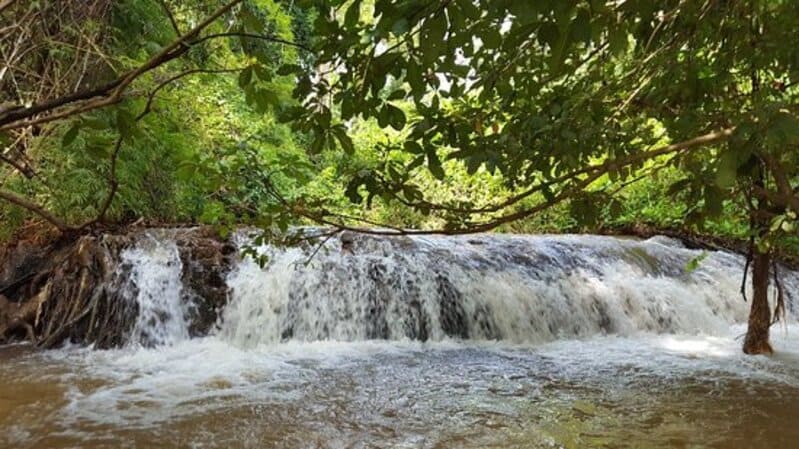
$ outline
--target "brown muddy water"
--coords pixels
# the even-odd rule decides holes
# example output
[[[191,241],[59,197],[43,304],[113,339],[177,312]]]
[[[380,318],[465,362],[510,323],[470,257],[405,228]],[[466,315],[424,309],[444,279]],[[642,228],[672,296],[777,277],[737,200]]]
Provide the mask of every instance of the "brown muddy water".
[[[774,357],[749,357],[738,353],[740,325],[724,337],[639,334],[631,337],[598,337],[536,345],[500,343],[336,342],[290,343],[240,349],[210,336],[156,349],[129,348],[107,352],[76,348],[37,353],[24,346],[5,347],[0,353],[0,447],[17,448],[586,448],[799,448],[799,326],[776,332],[773,340],[779,352]]]

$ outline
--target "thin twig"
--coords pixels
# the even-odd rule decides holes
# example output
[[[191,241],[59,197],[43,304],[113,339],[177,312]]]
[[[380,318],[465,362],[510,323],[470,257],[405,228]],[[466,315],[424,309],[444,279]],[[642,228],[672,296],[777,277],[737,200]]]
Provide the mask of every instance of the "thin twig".
[[[181,36],[181,32],[178,25],[176,20],[172,12],[164,0],[158,0],[160,4],[164,10],[177,36]]]

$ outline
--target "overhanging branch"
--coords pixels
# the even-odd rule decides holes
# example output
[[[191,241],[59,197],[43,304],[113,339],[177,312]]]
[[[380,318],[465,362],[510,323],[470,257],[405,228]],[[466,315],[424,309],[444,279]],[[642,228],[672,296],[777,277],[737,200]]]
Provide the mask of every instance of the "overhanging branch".
[[[192,45],[191,40],[216,20],[244,0],[233,0],[218,9],[191,30],[179,37],[136,69],[130,71],[110,82],[97,88],[75,93],[30,106],[13,108],[0,114],[0,130],[12,129],[54,121],[77,114],[104,107],[121,101],[124,91],[140,76],[160,66],[185,54]],[[38,115],[55,111],[61,108],[76,103],[81,103],[75,108],[64,110],[42,117],[34,118]]]
[[[2,199],[25,209],[41,217],[61,231],[65,232],[73,229],[62,220],[42,207],[23,197],[11,192],[0,190],[0,199]]]
[[[732,135],[735,127],[731,127],[709,133],[681,142],[633,154],[623,158],[607,161],[601,164],[590,165],[582,169],[576,170],[547,181],[538,184],[497,204],[474,208],[461,208],[426,202],[415,204],[396,198],[408,206],[419,206],[434,210],[442,210],[457,213],[466,214],[489,213],[496,212],[516,204],[524,199],[541,192],[548,188],[577,178],[584,175],[598,172],[604,174],[612,170],[625,167],[661,156],[688,150],[724,141]]]

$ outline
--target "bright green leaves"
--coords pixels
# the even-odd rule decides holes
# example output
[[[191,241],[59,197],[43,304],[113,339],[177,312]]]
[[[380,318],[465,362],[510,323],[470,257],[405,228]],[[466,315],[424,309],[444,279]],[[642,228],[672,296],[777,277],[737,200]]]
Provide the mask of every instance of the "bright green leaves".
[[[281,85],[279,81],[275,80],[275,75],[271,68],[258,63],[254,63],[246,67],[239,73],[238,84],[244,93],[246,102],[255,109],[258,113],[264,113],[270,110],[276,110],[283,106],[288,101],[280,95]]]
[[[689,273],[693,272],[698,269],[701,263],[707,258],[709,254],[707,251],[703,251],[699,256],[694,257],[687,262],[685,266],[685,271]]]
[[[780,233],[789,234],[795,233],[797,230],[797,214],[792,210],[788,210],[786,213],[778,215],[773,218],[769,227],[769,232],[776,234]]]

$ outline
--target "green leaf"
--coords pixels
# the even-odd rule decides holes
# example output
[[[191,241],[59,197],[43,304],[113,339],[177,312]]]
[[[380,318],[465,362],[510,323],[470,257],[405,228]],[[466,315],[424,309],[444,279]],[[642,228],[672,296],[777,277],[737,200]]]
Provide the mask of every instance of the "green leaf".
[[[439,180],[443,180],[445,176],[440,160],[435,150],[431,148],[427,150],[427,154],[428,168],[431,173],[435,178]]]
[[[105,130],[108,128],[108,124],[104,121],[98,118],[85,118],[81,120],[81,126],[90,128],[96,130]]]
[[[618,56],[625,52],[629,48],[628,36],[627,31],[620,27],[619,28],[610,30],[608,39],[609,41],[609,49],[613,54]]]
[[[175,175],[178,180],[182,182],[188,182],[193,179],[197,172],[197,164],[192,161],[186,161],[178,165]]]
[[[346,154],[350,155],[354,154],[355,150],[353,142],[349,135],[347,134],[346,129],[342,126],[337,126],[332,129],[333,133],[341,145],[342,148]]]
[[[405,168],[407,172],[410,172],[421,166],[425,161],[426,159],[424,154],[420,154],[411,161]]]
[[[480,18],[481,12],[479,8],[475,4],[472,0],[456,0],[456,3],[461,10],[465,16],[472,20],[476,20]]]
[[[352,28],[358,24],[360,16],[361,6],[361,0],[354,0],[352,4],[348,8],[345,15],[344,25],[348,28]]]
[[[785,111],[778,111],[775,115],[768,130],[769,134],[775,136],[781,144],[792,144],[799,141],[799,119],[794,115]]]
[[[735,184],[738,168],[738,161],[737,154],[732,151],[725,151],[720,154],[717,165],[716,178],[716,185],[722,188],[728,188]]]
[[[397,107],[387,102],[384,108],[386,111],[386,123],[396,130],[399,131],[403,129],[406,123],[406,117],[403,111]]]
[[[407,94],[405,90],[403,89],[397,89],[388,96],[387,100],[390,101],[401,100],[405,98]]]
[[[705,250],[701,254],[693,258],[686,263],[685,267],[685,271],[689,273],[693,272],[699,267],[701,262],[707,258],[709,254]]]
[[[402,36],[410,30],[410,25],[407,19],[403,17],[396,21],[393,25],[391,31],[395,36]]]
[[[443,43],[447,30],[448,25],[446,17],[443,11],[439,11],[433,18],[426,22],[428,29],[429,37],[431,45],[437,46]]]
[[[76,123],[65,133],[62,139],[62,145],[67,146],[71,145],[75,140],[79,134],[80,128],[80,123]]]
[[[549,22],[545,22],[539,27],[537,35],[540,41],[547,44],[552,50],[558,45],[560,34],[560,32],[556,24]]]
[[[588,10],[584,9],[580,9],[575,18],[572,25],[572,34],[575,41],[589,43],[592,37],[592,31],[590,21],[590,14]]]
[[[345,196],[354,204],[360,204],[363,200],[363,196],[359,193],[359,189],[363,182],[362,178],[358,177],[350,181],[345,191]]]
[[[422,147],[418,142],[412,141],[405,141],[403,145],[403,147],[404,151],[413,154],[422,154],[424,151]]]
[[[326,135],[322,133],[318,133],[315,137],[311,144],[310,149],[310,154],[315,155],[321,153],[323,149],[326,142]]]
[[[253,66],[248,66],[239,73],[238,82],[239,87],[243,89],[251,84],[252,79],[253,71]]]
[[[486,48],[491,49],[495,49],[500,47],[502,42],[502,37],[497,29],[493,28],[486,28],[480,36],[481,39]]]
[[[302,66],[295,64],[284,64],[277,69],[277,74],[281,76],[285,76],[293,74],[302,72]]]
[[[705,199],[704,209],[709,217],[719,217],[723,211],[723,199],[724,201],[723,192],[718,187],[710,185],[705,188],[704,193],[704,201]]]
[[[685,190],[690,186],[691,182],[691,178],[683,178],[673,183],[668,189],[666,194],[669,196],[672,196]]]
[[[117,110],[116,120],[117,128],[120,134],[123,138],[127,138],[132,136],[135,132],[136,120],[134,116],[126,109],[122,108]]]
[[[255,14],[249,7],[245,7],[241,9],[240,18],[242,22],[248,30],[252,31],[256,33],[262,33],[264,30],[264,22],[259,18]]]

